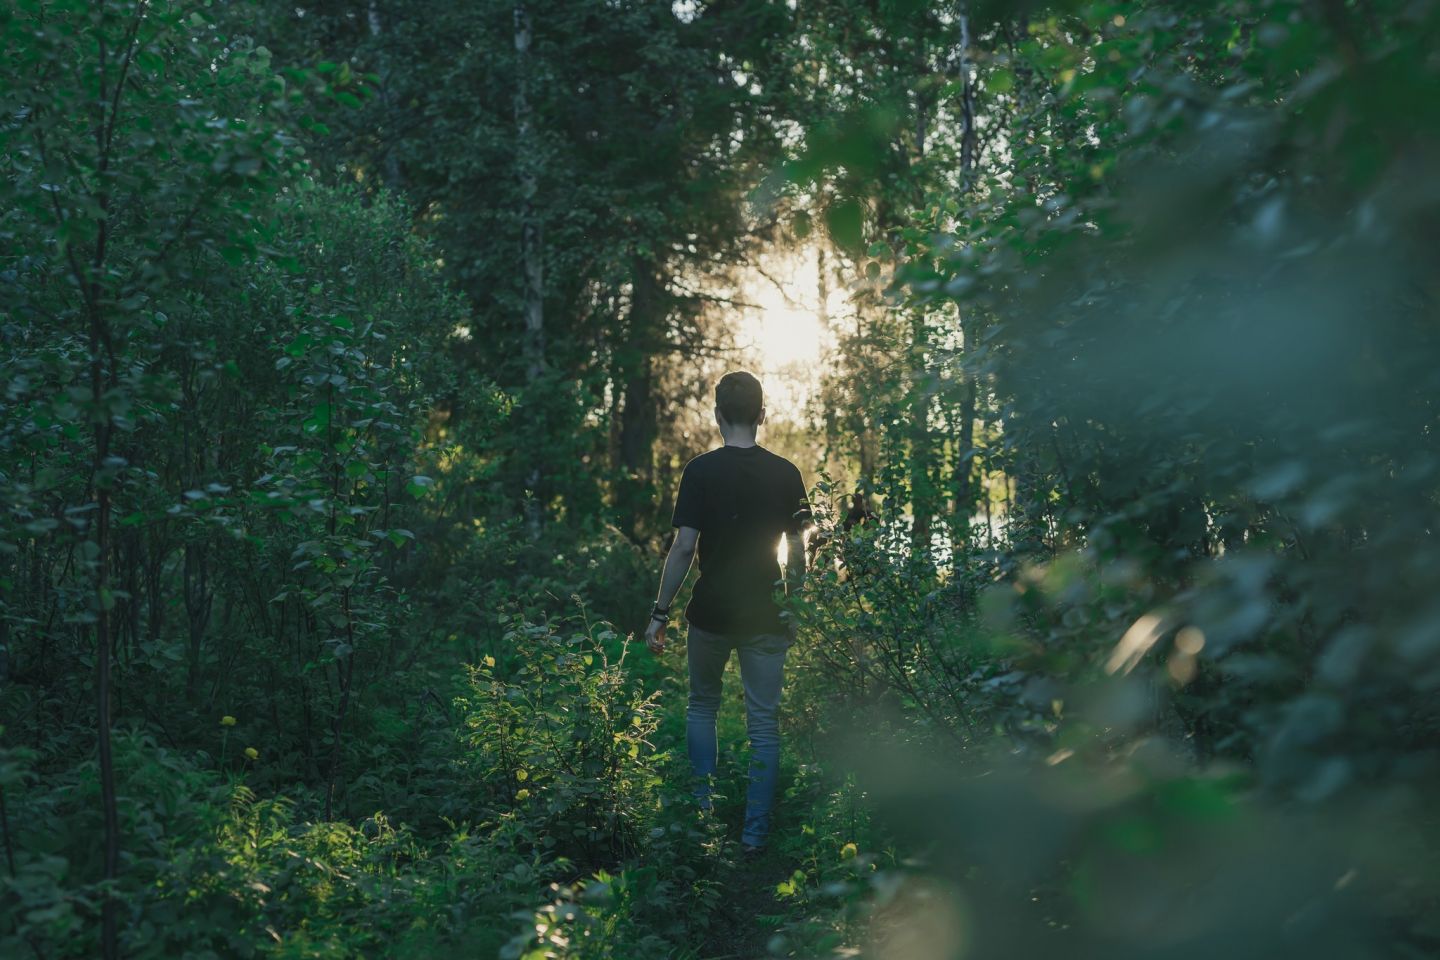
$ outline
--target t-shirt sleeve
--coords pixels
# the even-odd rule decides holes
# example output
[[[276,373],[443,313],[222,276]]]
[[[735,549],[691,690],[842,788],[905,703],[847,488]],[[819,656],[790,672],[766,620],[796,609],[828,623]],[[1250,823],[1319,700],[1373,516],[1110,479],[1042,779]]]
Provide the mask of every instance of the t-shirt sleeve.
[[[787,483],[787,491],[785,501],[788,507],[789,516],[786,528],[786,533],[798,533],[813,518],[805,485],[799,469],[792,467],[791,475]]]
[[[672,517],[672,526],[678,528],[684,526],[699,530],[703,528],[704,506],[703,488],[697,471],[692,461],[683,471],[675,501]]]

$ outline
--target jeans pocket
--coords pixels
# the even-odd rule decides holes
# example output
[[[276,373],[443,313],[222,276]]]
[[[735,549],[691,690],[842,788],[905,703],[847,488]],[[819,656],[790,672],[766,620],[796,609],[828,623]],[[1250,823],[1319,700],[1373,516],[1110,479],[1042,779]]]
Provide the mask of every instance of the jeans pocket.
[[[765,634],[755,637],[752,643],[755,650],[760,653],[772,655],[785,653],[794,642],[790,635],[783,634]]]

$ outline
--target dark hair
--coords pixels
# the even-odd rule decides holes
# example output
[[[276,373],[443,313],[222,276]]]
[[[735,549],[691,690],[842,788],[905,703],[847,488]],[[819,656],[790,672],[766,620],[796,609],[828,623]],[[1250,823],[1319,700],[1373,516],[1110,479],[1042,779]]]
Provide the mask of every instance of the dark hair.
[[[715,390],[716,404],[720,414],[728,424],[745,426],[757,424],[764,403],[762,386],[755,376],[745,370],[727,373],[717,384]]]

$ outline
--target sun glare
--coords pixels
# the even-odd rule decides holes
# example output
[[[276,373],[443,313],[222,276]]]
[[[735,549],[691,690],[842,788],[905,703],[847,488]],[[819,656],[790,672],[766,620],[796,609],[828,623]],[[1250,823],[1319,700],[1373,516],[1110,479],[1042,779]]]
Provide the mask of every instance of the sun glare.
[[[832,338],[823,317],[831,314],[838,302],[843,303],[844,291],[828,290],[828,310],[821,311],[817,263],[814,251],[804,250],[772,255],[759,263],[740,285],[739,299],[747,305],[736,328],[736,342],[744,362],[765,380],[771,415],[796,420],[812,394]]]
[[[796,365],[808,365],[820,360],[825,333],[815,312],[789,303],[779,290],[772,287],[769,291],[759,290],[754,302],[758,308],[748,314],[741,331],[742,345],[752,348],[765,372],[777,372]]]

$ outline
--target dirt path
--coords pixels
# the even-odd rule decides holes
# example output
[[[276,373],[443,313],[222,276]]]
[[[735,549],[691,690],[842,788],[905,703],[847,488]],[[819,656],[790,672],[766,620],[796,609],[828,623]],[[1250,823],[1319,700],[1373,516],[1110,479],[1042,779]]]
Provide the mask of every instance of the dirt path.
[[[700,953],[701,960],[765,960],[768,956],[767,943],[775,933],[784,909],[775,896],[776,886],[790,877],[795,865],[784,855],[771,848],[755,858],[738,860],[725,882],[721,899],[715,913],[710,935]]]

